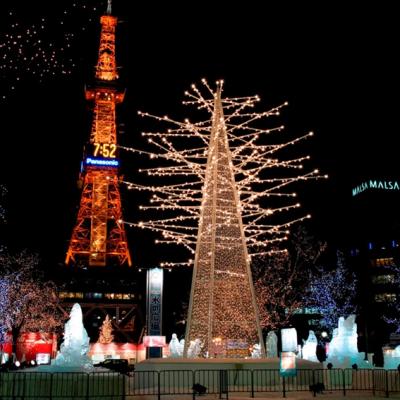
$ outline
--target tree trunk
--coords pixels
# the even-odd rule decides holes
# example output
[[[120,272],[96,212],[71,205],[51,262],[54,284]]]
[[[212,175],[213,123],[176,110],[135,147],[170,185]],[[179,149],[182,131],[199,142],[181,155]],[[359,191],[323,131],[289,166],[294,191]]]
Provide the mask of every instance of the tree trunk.
[[[17,356],[17,341],[20,335],[20,332],[21,328],[19,327],[13,327],[11,332],[12,334],[12,356],[16,355],[15,356],[15,360]]]

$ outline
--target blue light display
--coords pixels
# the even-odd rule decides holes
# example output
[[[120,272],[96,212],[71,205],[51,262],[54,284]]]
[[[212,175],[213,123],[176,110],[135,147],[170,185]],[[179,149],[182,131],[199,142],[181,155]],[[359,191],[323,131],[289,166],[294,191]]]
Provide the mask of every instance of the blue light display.
[[[119,161],[115,159],[111,159],[97,158],[87,157],[85,163],[87,166],[106,167],[112,167],[116,168],[119,167]]]

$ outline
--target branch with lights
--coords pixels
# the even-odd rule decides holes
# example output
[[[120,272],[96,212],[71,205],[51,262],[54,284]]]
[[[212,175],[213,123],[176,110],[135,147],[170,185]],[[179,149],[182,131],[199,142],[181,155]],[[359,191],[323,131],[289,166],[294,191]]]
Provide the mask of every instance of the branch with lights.
[[[162,117],[139,111],[139,116],[151,118],[170,127],[162,131],[141,133],[147,139],[148,147],[143,149],[120,147],[125,150],[152,159],[159,164],[139,171],[146,176],[144,183],[123,181],[130,190],[150,192],[149,203],[139,208],[157,216],[140,222],[124,222],[130,226],[153,231],[159,235],[156,243],[182,245],[194,256],[202,210],[205,204],[208,190],[205,186],[214,184],[212,179],[206,177],[207,166],[218,161],[209,158],[209,154],[217,154],[210,139],[216,123],[223,124],[229,150],[229,167],[233,171],[235,191],[238,195],[236,206],[240,212],[249,256],[258,256],[285,251],[280,244],[286,240],[291,226],[311,216],[284,217],[287,213],[299,208],[300,204],[296,199],[297,194],[289,187],[295,183],[324,178],[318,170],[304,171],[303,165],[309,160],[309,155],[280,160],[276,154],[292,151],[294,146],[313,136],[313,132],[285,141],[276,139],[284,133],[284,125],[268,127],[270,120],[279,115],[288,102],[266,111],[254,111],[260,100],[259,96],[222,98],[223,81],[218,81],[214,91],[203,78],[201,89],[194,85],[185,94],[188,99],[183,104],[194,106],[206,116],[196,122],[186,119],[182,122],[166,116]],[[219,210],[224,213],[224,191],[230,190],[231,182],[223,176],[218,176]],[[221,97],[222,115],[216,122],[215,101],[218,92]],[[183,262],[166,262],[162,266],[193,265],[193,258]],[[226,220],[216,223],[230,226],[229,200],[227,200]],[[227,245],[232,245],[229,234],[219,239]],[[159,184],[160,178],[165,178],[165,184]],[[154,185],[149,179],[154,178]]]

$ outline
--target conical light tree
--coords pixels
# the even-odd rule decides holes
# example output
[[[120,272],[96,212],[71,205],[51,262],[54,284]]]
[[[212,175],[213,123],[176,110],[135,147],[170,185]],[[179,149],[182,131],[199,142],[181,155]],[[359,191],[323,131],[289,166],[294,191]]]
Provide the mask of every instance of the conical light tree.
[[[112,322],[110,319],[108,314],[107,314],[100,328],[99,332],[99,336],[98,343],[105,344],[111,344],[114,339],[114,335],[112,334],[113,330],[112,326]]]
[[[127,149],[162,161],[160,166],[145,170],[149,176],[173,177],[174,182],[161,185],[127,183],[129,188],[153,192],[150,204],[140,208],[161,210],[159,218],[133,224],[129,224],[161,233],[162,239],[158,243],[183,244],[195,257],[183,263],[164,262],[164,266],[183,264],[194,266],[184,353],[192,353],[188,348],[197,338],[201,343],[201,354],[206,357],[216,354],[222,343],[225,350],[230,349],[230,355],[246,357],[252,344],[260,343],[264,354],[263,344],[250,267],[251,255],[260,255],[277,251],[286,251],[278,247],[287,237],[289,226],[310,216],[303,216],[283,222],[275,217],[283,212],[300,207],[294,200],[295,193],[286,190],[289,184],[302,180],[315,179],[320,177],[318,170],[297,174],[308,156],[282,161],[278,160],[274,154],[312,135],[311,133],[284,143],[272,144],[263,142],[262,136],[281,132],[284,127],[262,128],[259,122],[267,117],[277,115],[285,104],[263,112],[250,111],[259,100],[258,96],[235,98],[222,98],[223,81],[218,81],[215,91],[203,80],[204,86],[211,96],[207,97],[195,86],[186,94],[190,99],[186,102],[209,114],[208,119],[196,123],[188,120],[181,122],[173,120],[166,116],[162,118],[144,113],[139,114],[174,124],[174,128],[161,133],[144,133],[155,150]],[[283,204],[273,207],[277,199],[281,199]],[[193,147],[188,146],[189,139],[193,139]],[[282,173],[278,178],[273,170]]]

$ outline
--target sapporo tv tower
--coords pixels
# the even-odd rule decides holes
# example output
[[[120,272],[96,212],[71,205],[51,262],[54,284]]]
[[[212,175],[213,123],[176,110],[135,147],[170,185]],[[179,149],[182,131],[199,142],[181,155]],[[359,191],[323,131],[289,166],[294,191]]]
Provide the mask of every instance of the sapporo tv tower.
[[[90,140],[83,163],[83,168],[81,177],[83,185],[79,211],[66,256],[66,264],[74,264],[83,263],[89,266],[98,266],[132,264],[127,244],[126,235],[122,221],[122,212],[119,188],[119,163],[117,153],[116,105],[124,100],[124,91],[115,84],[118,78],[115,53],[115,31],[117,23],[117,18],[111,15],[111,0],[108,0],[107,14],[101,17],[101,33],[98,59],[95,76],[95,84],[85,90],[86,99],[93,102],[93,117]]]

